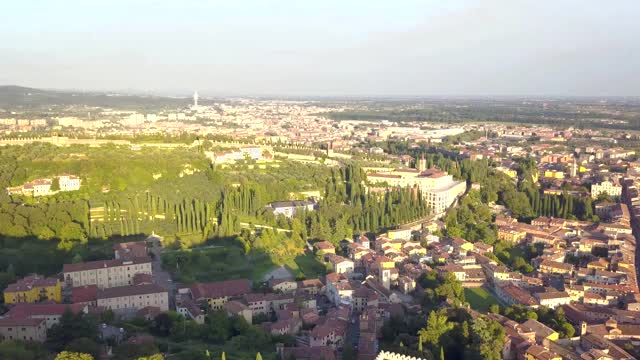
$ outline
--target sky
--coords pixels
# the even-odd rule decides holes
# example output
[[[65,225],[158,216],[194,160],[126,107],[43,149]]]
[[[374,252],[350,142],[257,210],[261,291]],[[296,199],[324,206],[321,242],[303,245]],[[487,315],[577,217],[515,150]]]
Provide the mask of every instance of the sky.
[[[160,1],[138,0],[5,0],[0,11],[0,83],[44,88],[147,92],[179,95],[198,90],[201,95],[380,96],[422,96],[471,95],[640,96],[640,0],[599,1],[585,0],[445,0],[270,0],[230,0],[226,1],[184,0]]]

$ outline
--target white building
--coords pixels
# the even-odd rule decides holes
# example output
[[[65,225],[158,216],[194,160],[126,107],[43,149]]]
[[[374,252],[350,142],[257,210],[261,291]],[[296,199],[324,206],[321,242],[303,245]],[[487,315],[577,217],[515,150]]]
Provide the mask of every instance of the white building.
[[[367,174],[368,181],[373,184],[380,183],[385,183],[390,186],[418,188],[422,193],[428,205],[434,214],[441,214],[454,202],[457,197],[463,194],[466,189],[466,182],[454,180],[452,176],[444,172],[434,168],[430,169],[424,169],[425,165],[425,161],[421,158],[419,169],[407,168],[401,168],[395,169],[389,172]]]
[[[137,285],[116,287],[99,290],[97,296],[97,306],[117,312],[133,312],[150,306],[159,308],[162,311],[168,311],[169,301],[167,290],[156,284],[145,284],[143,285]]]
[[[597,198],[600,194],[605,193],[614,198],[619,198],[622,193],[622,186],[618,184],[617,180],[612,181],[606,180],[600,183],[592,185],[591,194],[592,198]]]
[[[89,285],[97,285],[99,289],[129,285],[133,284],[133,277],[137,274],[152,274],[151,258],[147,257],[128,260],[102,260],[82,263],[66,264],[63,265],[63,271],[65,282],[70,286],[75,287]]]
[[[463,194],[466,189],[466,183],[463,181],[452,181],[452,182],[442,187],[427,190],[423,191],[423,195],[425,198],[427,204],[431,209],[432,213],[437,214],[443,214],[449,206],[454,203],[457,197]]]
[[[272,209],[275,216],[283,215],[288,218],[293,217],[297,211],[313,211],[315,208],[315,203],[307,201],[281,201],[277,202],[273,202],[267,206],[268,209]]]
[[[63,176],[59,176],[59,185],[60,191],[75,191],[80,189],[80,185],[81,181],[79,177],[72,175],[61,175]]]

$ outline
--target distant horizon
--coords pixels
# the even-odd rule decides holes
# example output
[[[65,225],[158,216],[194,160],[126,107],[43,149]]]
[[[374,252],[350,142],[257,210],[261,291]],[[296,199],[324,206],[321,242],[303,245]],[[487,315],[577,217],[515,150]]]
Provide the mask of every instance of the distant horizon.
[[[298,98],[307,99],[377,99],[400,100],[405,99],[409,100],[466,99],[505,99],[524,100],[528,99],[540,101],[545,100],[578,99],[640,99],[640,95],[565,95],[543,94],[403,94],[386,95],[382,94],[345,94],[323,95],[311,93],[307,94],[243,93],[217,93],[204,89],[195,89],[189,92],[185,90],[173,92],[138,89],[94,89],[46,87],[41,87],[18,84],[0,84],[0,88],[14,87],[46,91],[74,93],[90,93],[129,96],[152,96],[172,98],[190,98],[196,90],[201,100],[205,100],[213,98],[229,98],[233,97],[246,98],[258,98],[275,99],[279,98],[292,99]]]

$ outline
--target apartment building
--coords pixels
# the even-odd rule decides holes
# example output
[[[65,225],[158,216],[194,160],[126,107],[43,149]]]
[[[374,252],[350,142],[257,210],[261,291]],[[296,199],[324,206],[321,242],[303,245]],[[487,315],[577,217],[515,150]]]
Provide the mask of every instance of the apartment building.
[[[206,302],[211,309],[216,310],[221,310],[226,303],[231,299],[239,297],[249,293],[251,293],[251,282],[247,279],[239,279],[237,280],[230,280],[217,282],[203,283],[195,283],[188,287],[179,289],[178,292],[180,296],[188,296],[194,301],[198,303]]]
[[[63,175],[58,177],[59,181],[59,185],[60,191],[75,191],[80,189],[81,181],[79,177],[72,175]]]
[[[24,303],[26,304],[18,304],[14,306],[6,313],[1,318],[11,318],[15,319],[24,318],[41,319],[45,321],[46,328],[48,329],[59,323],[59,321],[65,311],[69,310],[75,314],[82,313],[87,313],[88,307],[84,304],[30,304]]]
[[[61,289],[61,284],[59,280],[55,278],[48,278],[38,275],[31,275],[19,280],[15,283],[8,285],[4,292],[4,301],[6,304],[27,303],[33,303],[45,300],[49,300],[57,302],[62,302]]]
[[[6,318],[0,319],[0,340],[10,340],[33,341],[42,342],[46,341],[46,328],[44,319],[20,318]]]
[[[87,307],[83,305],[71,304],[32,304],[25,303],[15,305],[6,313],[0,317],[0,339],[5,340],[16,340],[45,342],[47,337],[47,330],[58,323],[65,311],[69,310],[74,313],[87,312]]]
[[[155,307],[162,311],[167,311],[169,306],[169,300],[167,290],[156,284],[146,284],[140,285],[123,286],[107,288],[98,291],[97,296],[97,303],[98,307],[102,307],[113,311],[117,313],[124,313],[137,311],[146,307]]]
[[[591,190],[591,194],[592,198],[596,199],[600,194],[605,193],[614,198],[619,198],[622,193],[622,187],[617,180],[606,180],[599,183],[593,184]]]
[[[64,264],[63,271],[65,282],[68,286],[75,287],[90,285],[97,285],[99,289],[124,286],[133,284],[133,277],[137,274],[152,274],[151,258],[147,257],[140,257],[126,260],[122,259],[110,260],[103,260],[71,264]]]

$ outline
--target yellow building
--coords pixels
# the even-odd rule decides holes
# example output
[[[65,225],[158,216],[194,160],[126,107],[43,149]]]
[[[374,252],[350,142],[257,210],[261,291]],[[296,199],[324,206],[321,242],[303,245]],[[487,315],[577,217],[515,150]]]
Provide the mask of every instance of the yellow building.
[[[412,231],[409,229],[400,229],[396,230],[391,230],[387,232],[387,237],[392,240],[399,240],[397,239],[404,240],[409,240],[411,239]]]
[[[24,278],[8,286],[4,292],[4,300],[6,304],[27,303],[33,303],[45,300],[52,300],[59,303],[62,302],[61,288],[61,284],[59,280],[54,278],[46,278],[39,275],[33,275]]]
[[[546,170],[544,173],[544,177],[547,178],[551,178],[562,179],[565,177],[564,172],[560,171],[552,170]]]
[[[512,226],[498,226],[498,240],[505,241],[513,243],[517,243],[526,238],[526,232]]]
[[[377,257],[376,257],[375,261],[380,269],[391,269],[395,268],[395,262],[391,259],[385,256],[379,256]]]

